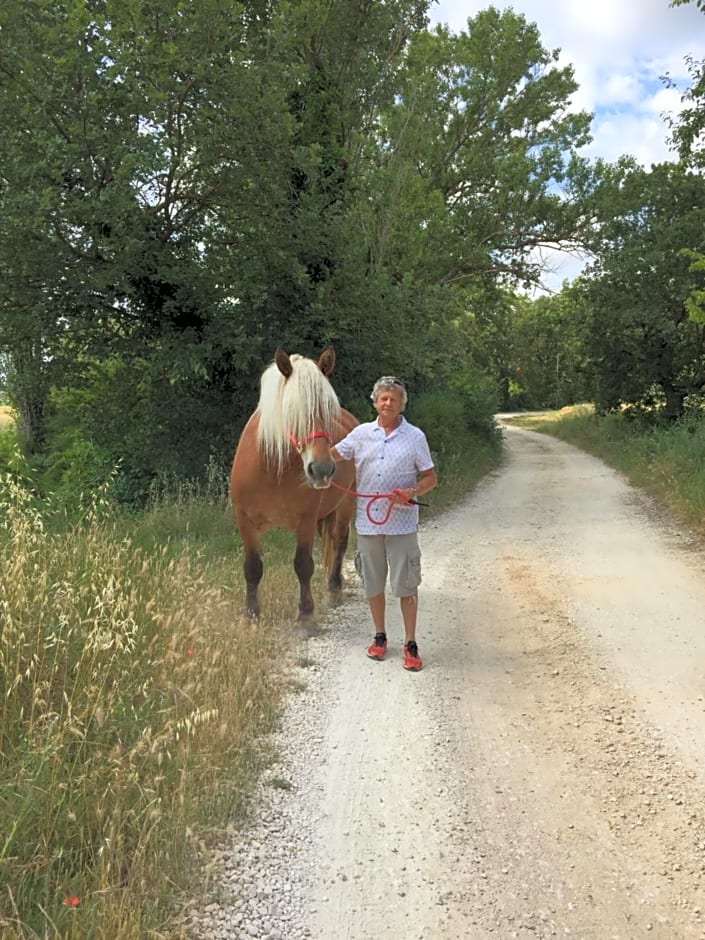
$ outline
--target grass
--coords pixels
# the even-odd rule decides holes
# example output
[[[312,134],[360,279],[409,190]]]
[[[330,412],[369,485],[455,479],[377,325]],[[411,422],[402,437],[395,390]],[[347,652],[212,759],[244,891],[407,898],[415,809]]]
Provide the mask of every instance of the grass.
[[[94,502],[79,521],[63,529],[49,507],[38,507],[20,485],[5,478],[0,489],[0,607],[3,617],[0,639],[0,755],[0,932],[3,937],[134,938],[164,935],[154,932],[170,922],[174,895],[188,888],[188,874],[194,855],[217,821],[244,815],[254,782],[268,757],[265,737],[275,726],[286,683],[270,665],[288,641],[281,626],[287,619],[273,582],[267,618],[257,626],[242,618],[240,599],[215,567],[202,564],[199,553],[167,544],[158,552],[138,549],[108,507]],[[167,936],[178,936],[173,923]]]
[[[9,939],[49,938],[123,940],[185,936],[179,921],[179,900],[190,899],[199,862],[228,824],[246,818],[256,783],[273,756],[268,742],[297,679],[286,664],[303,662],[291,625],[296,613],[297,586],[292,567],[294,545],[291,533],[273,532],[264,542],[265,575],[261,588],[263,616],[256,625],[243,616],[242,556],[221,471],[216,468],[204,489],[163,483],[145,514],[121,516],[100,493],[70,518],[51,499],[39,502],[15,470],[0,471],[0,805],[0,936]],[[428,497],[433,515],[465,493],[499,458],[497,441],[482,448],[476,441],[468,455],[440,456],[440,487]],[[319,561],[313,587],[317,608],[325,607],[326,592]]]
[[[705,535],[705,419],[700,415],[690,416],[672,424],[664,424],[622,413],[596,417],[593,406],[582,404],[556,411],[510,419],[517,425],[558,437],[600,458],[623,473],[634,484],[653,496],[677,518],[701,535]]]

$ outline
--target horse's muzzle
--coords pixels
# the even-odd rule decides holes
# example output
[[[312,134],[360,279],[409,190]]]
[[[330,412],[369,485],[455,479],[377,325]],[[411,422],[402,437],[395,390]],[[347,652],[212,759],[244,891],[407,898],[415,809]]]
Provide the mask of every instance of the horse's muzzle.
[[[332,458],[328,460],[312,460],[304,462],[304,471],[307,483],[312,487],[316,489],[329,488],[333,477],[335,473],[335,462]]]

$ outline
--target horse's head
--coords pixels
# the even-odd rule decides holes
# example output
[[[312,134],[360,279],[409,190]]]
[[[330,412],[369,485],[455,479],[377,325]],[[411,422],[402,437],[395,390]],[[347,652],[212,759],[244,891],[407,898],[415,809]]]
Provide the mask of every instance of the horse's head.
[[[320,430],[309,433],[303,440],[297,440],[291,435],[291,442],[301,457],[304,474],[307,483],[315,489],[326,488],[330,486],[335,470],[335,462],[331,455],[331,439],[327,431]]]
[[[327,348],[316,362],[296,354],[290,356],[281,349],[277,350],[273,364],[263,377],[260,405],[259,444],[269,461],[283,474],[293,446],[301,458],[305,482],[314,489],[329,488],[335,471],[335,463],[331,455],[332,441],[331,432],[340,415],[340,404],[328,378],[334,366],[335,356],[332,348]]]

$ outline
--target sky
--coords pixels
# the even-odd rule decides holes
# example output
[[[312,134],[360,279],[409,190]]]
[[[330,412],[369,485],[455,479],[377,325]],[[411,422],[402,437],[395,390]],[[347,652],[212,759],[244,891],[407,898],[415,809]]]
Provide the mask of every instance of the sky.
[[[580,152],[589,157],[601,157],[611,162],[628,153],[644,166],[676,159],[667,142],[669,130],[662,113],[676,114],[681,107],[680,90],[667,88],[659,78],[667,73],[681,90],[690,84],[685,58],[705,59],[705,16],[694,4],[671,8],[668,0],[523,0],[483,2],[479,0],[438,0],[429,10],[431,25],[445,22],[454,33],[466,29],[468,18],[491,5],[501,10],[510,8],[537,25],[545,48],[561,50],[559,64],[573,66],[579,89],[573,97],[575,109],[593,113],[592,143]],[[549,289],[559,289],[562,281],[574,277],[582,267],[582,261],[552,252],[548,259],[551,269],[544,282]]]

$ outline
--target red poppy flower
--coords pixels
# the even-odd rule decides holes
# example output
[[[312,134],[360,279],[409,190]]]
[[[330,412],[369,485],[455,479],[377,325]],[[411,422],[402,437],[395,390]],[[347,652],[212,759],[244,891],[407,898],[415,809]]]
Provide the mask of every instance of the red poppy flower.
[[[80,902],[80,898],[77,896],[71,896],[63,899],[63,904],[71,908],[76,908]]]

